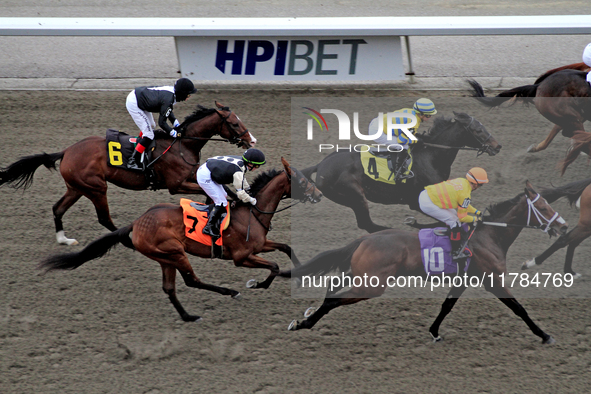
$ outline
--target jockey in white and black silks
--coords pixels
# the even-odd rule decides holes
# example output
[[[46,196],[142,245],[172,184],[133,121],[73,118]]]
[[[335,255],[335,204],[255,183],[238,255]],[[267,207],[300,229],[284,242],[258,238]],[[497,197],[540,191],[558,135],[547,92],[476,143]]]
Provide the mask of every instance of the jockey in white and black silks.
[[[208,217],[208,221],[203,230],[204,234],[216,237],[220,235],[219,229],[218,220],[227,205],[227,194],[222,185],[228,184],[232,184],[236,190],[238,198],[245,203],[256,205],[257,201],[256,198],[250,196],[247,191],[250,187],[244,176],[247,171],[252,171],[266,163],[264,154],[259,149],[251,148],[244,152],[242,156],[233,155],[227,156],[215,156],[208,159],[204,164],[200,166],[197,172],[197,181],[200,186],[214,202],[214,206]]]
[[[135,89],[127,95],[126,106],[128,111],[136,124],[140,130],[139,140],[132,156],[128,162],[128,168],[136,169],[140,169],[137,162],[140,156],[150,144],[154,138],[154,134],[155,122],[152,113],[159,113],[158,125],[161,129],[170,134],[173,138],[177,136],[177,132],[175,129],[181,125],[172,112],[175,103],[184,101],[192,94],[196,92],[194,85],[188,78],[182,78],[177,80],[174,86],[165,86],[157,87],[153,86],[139,87]],[[167,124],[167,119],[172,123],[172,127]]]

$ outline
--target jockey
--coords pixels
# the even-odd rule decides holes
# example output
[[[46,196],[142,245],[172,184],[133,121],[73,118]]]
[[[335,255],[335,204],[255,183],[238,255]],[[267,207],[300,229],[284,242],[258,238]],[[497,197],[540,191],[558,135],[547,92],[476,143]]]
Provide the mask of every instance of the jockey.
[[[588,66],[591,67],[591,43],[589,43],[585,48],[582,57],[583,62]],[[586,80],[587,78],[587,82],[591,84],[591,70],[587,75]]]
[[[383,117],[382,134],[374,140],[376,143],[387,146],[392,161],[396,153],[396,158],[394,168],[394,174],[398,173],[398,169],[405,163],[410,154],[409,150],[411,145],[419,141],[410,140],[407,135],[399,129],[392,129],[392,139],[388,140],[388,134],[387,113]],[[427,122],[431,117],[437,113],[434,103],[430,100],[426,98],[420,98],[414,103],[413,108],[405,108],[395,111],[395,113],[415,115],[416,121],[416,125],[408,129],[414,136],[422,122]],[[369,125],[369,135],[376,134],[379,127],[379,118],[374,118]],[[402,116],[393,118],[393,124],[407,124],[411,120]]]
[[[247,181],[244,177],[245,172],[249,170],[252,171],[266,163],[264,154],[259,149],[251,148],[244,152],[243,156],[216,156],[208,159],[204,164],[200,166],[197,172],[197,181],[200,186],[214,202],[214,207],[209,215],[207,223],[203,230],[203,233],[214,237],[219,237],[220,233],[218,221],[227,204],[227,194],[222,185],[232,183],[237,192],[237,196],[245,203],[256,205],[257,201],[256,198],[250,196],[246,191],[250,187]]]
[[[478,210],[471,206],[471,192],[477,189],[484,184],[489,182],[486,171],[479,167],[474,167],[467,172],[465,178],[458,178],[438,183],[434,185],[426,186],[419,196],[419,205],[422,212],[446,224],[451,230],[450,238],[452,243],[452,256],[453,260],[469,257],[469,255],[464,253],[463,247],[468,234],[462,230],[461,223],[473,223],[481,219],[482,213]]]
[[[138,141],[135,150],[128,162],[128,168],[135,169],[141,169],[136,163],[140,156],[150,144],[154,138],[154,131],[155,123],[152,113],[159,113],[158,126],[171,135],[173,138],[177,136],[176,128],[181,125],[172,112],[174,103],[184,101],[191,95],[195,93],[196,89],[192,81],[187,78],[181,78],[175,82],[175,86],[147,87],[139,87],[133,90],[127,97],[126,106],[129,113],[140,130]],[[166,121],[168,119],[173,124],[173,128],[169,126]]]

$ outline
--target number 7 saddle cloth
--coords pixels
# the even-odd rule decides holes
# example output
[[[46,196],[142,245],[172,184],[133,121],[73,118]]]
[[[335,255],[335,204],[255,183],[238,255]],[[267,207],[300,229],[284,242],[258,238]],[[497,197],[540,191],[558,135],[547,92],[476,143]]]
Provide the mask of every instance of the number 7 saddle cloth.
[[[183,209],[183,219],[185,226],[185,236],[202,244],[207,245],[212,245],[212,237],[202,233],[202,231],[207,222],[209,213],[214,204],[207,205],[184,198],[180,198],[180,204]],[[220,237],[216,240],[215,245],[222,246],[223,231],[228,228],[230,221],[230,203],[226,207],[226,212],[222,214],[220,227]]]

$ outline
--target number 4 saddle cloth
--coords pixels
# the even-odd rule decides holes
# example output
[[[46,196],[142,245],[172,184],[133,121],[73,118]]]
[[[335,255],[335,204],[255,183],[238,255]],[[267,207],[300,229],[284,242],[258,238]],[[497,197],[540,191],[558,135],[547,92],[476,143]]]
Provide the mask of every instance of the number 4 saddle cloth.
[[[107,129],[106,136],[107,164],[112,167],[121,167],[127,169],[127,163],[133,152],[137,143],[138,138],[129,135],[123,132],[113,129]],[[147,156],[142,159],[149,162],[150,158],[149,156],[155,145],[154,140],[152,143],[144,153]],[[141,172],[143,170],[140,169],[135,171]]]
[[[209,213],[214,204],[208,205],[193,201],[185,198],[181,198],[180,203],[183,210],[183,218],[185,226],[185,236],[204,245],[212,245],[212,237],[203,233],[202,231],[207,222]],[[222,239],[223,231],[229,226],[230,220],[230,203],[226,207],[226,212],[222,214],[221,218],[220,231],[220,237],[216,240],[215,244],[222,247]]]
[[[459,264],[452,260],[452,248],[448,229],[444,227],[421,229],[419,232],[419,238],[421,246],[421,253],[425,272],[430,275],[451,274],[459,274]],[[471,259],[467,258],[464,269],[466,273]],[[468,231],[468,225],[463,223],[464,230]]]
[[[364,174],[373,180],[396,185],[394,168],[393,163],[390,162],[392,157],[389,153],[384,151],[383,147],[379,152],[376,148],[372,148],[367,151],[359,152]],[[410,162],[405,170],[404,175],[409,175],[413,164],[412,154],[409,154],[410,158]],[[406,183],[408,176],[398,180],[398,183]]]

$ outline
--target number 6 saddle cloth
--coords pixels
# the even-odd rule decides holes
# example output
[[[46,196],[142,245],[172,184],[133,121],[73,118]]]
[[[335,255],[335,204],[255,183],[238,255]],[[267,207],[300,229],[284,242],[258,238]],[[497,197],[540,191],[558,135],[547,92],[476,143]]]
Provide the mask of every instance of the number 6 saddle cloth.
[[[113,129],[107,129],[106,136],[107,164],[112,167],[120,167],[129,170],[140,172],[142,172],[142,169],[127,169],[127,163],[133,152],[139,138],[131,136],[123,132]],[[145,150],[144,154],[146,155],[143,160],[147,162],[151,161],[151,153],[155,146],[155,141],[152,141],[151,145]]]
[[[364,174],[373,180],[396,185],[394,169],[392,164],[389,165],[390,156],[389,152],[385,152],[383,148],[379,151],[375,148],[372,148],[368,151],[359,152]],[[411,161],[403,175],[409,174],[413,164],[412,158],[412,154],[409,154]],[[398,180],[398,183],[406,183],[406,177]]]
[[[209,213],[214,204],[207,205],[184,198],[180,198],[180,204],[183,209],[183,219],[185,226],[185,236],[202,244],[212,246],[212,237],[202,233],[202,231],[207,222]],[[222,247],[222,239],[223,231],[228,228],[230,221],[230,203],[226,207],[226,212],[222,214],[221,218],[220,231],[220,237],[216,240],[215,244]]]

